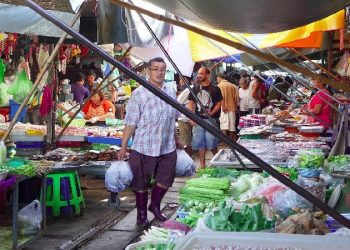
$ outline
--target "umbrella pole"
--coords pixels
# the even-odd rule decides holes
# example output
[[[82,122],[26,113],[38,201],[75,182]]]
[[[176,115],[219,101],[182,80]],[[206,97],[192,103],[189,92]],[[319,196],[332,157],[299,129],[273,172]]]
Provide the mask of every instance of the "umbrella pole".
[[[217,129],[207,122],[203,121],[200,117],[181,105],[175,100],[144,79],[121,63],[113,58],[104,51],[89,40],[53,16],[48,12],[31,0],[24,0],[27,6],[68,33],[78,41],[98,53],[103,59],[117,67],[126,74],[138,82],[144,87],[159,98],[167,103],[191,119],[203,128],[226,143],[234,148],[245,157],[279,181],[303,197],[348,228],[350,228],[350,221],[342,215],[317,198],[306,190],[295,183],[285,176],[281,174],[275,169],[248,150],[241,145],[234,142],[229,138],[221,133]]]
[[[137,11],[153,18],[173,24],[181,27],[196,33],[217,41],[245,52],[261,58],[286,67],[294,71],[301,73],[314,79],[316,79],[329,85],[337,89],[343,90],[350,93],[350,86],[344,84],[328,78],[322,76],[314,73],[306,69],[280,59],[278,59],[249,47],[245,46],[241,44],[202,29],[181,21],[176,20],[157,14],[134,5],[129,4],[120,0],[109,0],[113,3],[132,10]]]
[[[22,111],[27,104],[30,98],[33,94],[40,83],[46,72],[54,60],[56,56],[59,51],[61,45],[62,45],[68,34],[64,33],[60,38],[54,49],[49,57],[43,66],[43,67],[36,79],[35,82],[30,91],[25,98],[18,109],[8,128],[5,133],[1,140],[4,141],[7,139],[10,134]],[[71,22],[71,27],[73,27],[76,22],[80,17],[82,10],[83,4],[82,4],[79,10],[74,17],[72,23]]]
[[[198,103],[205,114],[209,119],[209,120],[214,127],[218,126],[217,125],[215,120],[211,117],[201,101],[198,98],[194,91],[191,87],[187,80],[182,74],[180,70],[172,59],[169,54],[166,50],[149,25],[140,12],[136,11],[141,20],[144,24],[166,57],[171,64],[179,75],[182,80],[185,84],[187,89],[189,90],[191,95],[195,98],[196,102],[197,103]],[[242,160],[235,150],[231,147],[230,148],[231,150],[234,155],[240,164],[244,169],[248,169],[247,168]],[[128,0],[129,2],[133,4],[132,0]],[[218,131],[220,131],[219,129],[218,127]]]

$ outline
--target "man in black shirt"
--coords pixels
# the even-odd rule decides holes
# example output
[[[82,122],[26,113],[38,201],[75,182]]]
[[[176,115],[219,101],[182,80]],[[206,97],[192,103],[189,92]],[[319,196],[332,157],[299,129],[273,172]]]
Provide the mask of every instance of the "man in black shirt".
[[[201,67],[198,72],[197,79],[197,85],[193,89],[197,96],[197,97],[201,102],[208,112],[209,116],[215,120],[217,127],[219,123],[219,119],[221,112],[221,103],[223,99],[220,89],[216,86],[210,83],[210,73],[209,69],[205,67]],[[199,150],[200,164],[200,168],[205,168],[205,156],[206,150],[211,150],[214,155],[217,153],[217,147],[220,140],[193,122],[191,122],[193,129],[192,149]],[[194,96],[190,94],[189,99],[188,108],[196,114],[200,116],[209,122],[209,118],[202,109],[200,105],[196,101]]]

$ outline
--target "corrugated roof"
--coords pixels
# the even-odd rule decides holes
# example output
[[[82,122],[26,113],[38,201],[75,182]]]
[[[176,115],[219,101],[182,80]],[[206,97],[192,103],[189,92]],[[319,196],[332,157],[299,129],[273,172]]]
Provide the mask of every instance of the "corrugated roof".
[[[74,13],[73,11],[69,0],[34,0],[34,2],[35,2],[44,8],[49,10],[53,10],[65,12],[69,12]],[[22,0],[0,0],[0,4],[1,3],[16,5],[25,5]]]

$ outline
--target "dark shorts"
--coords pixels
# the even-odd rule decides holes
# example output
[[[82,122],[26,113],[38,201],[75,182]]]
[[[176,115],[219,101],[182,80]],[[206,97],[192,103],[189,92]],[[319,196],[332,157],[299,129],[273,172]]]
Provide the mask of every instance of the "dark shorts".
[[[133,176],[133,180],[131,184],[131,190],[137,191],[146,190],[149,186],[152,176],[156,181],[156,182],[166,187],[171,187],[174,181],[175,177],[176,163],[177,159],[177,155],[176,151],[163,155],[157,157],[153,157],[145,155],[133,150],[130,154],[129,162]]]

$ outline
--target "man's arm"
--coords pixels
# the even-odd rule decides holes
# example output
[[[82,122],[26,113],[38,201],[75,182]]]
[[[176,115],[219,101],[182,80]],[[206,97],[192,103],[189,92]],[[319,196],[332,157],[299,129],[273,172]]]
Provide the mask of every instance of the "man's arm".
[[[212,116],[221,109],[221,103],[224,101],[219,101],[221,102],[217,102],[217,103],[214,107],[209,113],[210,116]]]
[[[122,143],[121,148],[118,153],[118,160],[123,160],[124,157],[126,153],[126,148],[129,140],[134,133],[136,129],[136,126],[126,125],[123,131]]]

